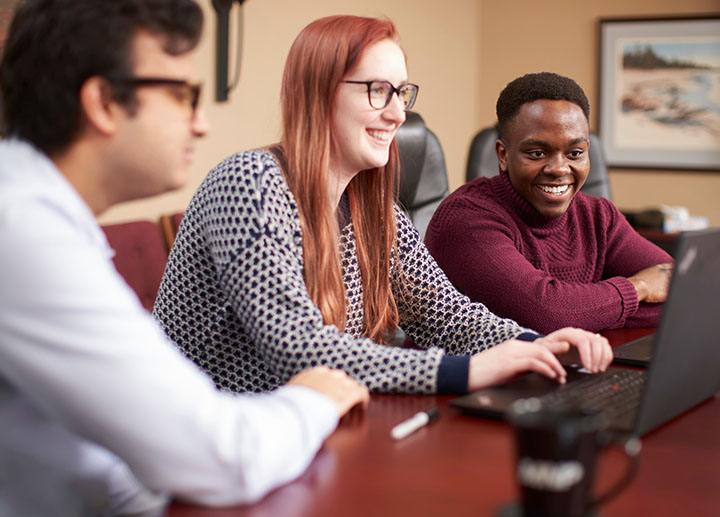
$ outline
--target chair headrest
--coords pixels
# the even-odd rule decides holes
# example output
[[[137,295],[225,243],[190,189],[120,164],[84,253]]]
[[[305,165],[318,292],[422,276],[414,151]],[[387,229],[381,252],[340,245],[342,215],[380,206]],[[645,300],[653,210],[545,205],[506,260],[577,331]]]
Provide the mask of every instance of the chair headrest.
[[[427,142],[427,132],[425,122],[419,114],[414,112],[407,112],[406,120],[398,130],[395,137],[401,165],[401,178],[398,195],[402,205],[408,208],[412,205],[423,168],[425,158]]]
[[[490,177],[497,175],[499,172],[499,168],[495,150],[495,143],[498,138],[498,134],[495,127],[489,127],[480,131],[473,139],[469,152],[466,173],[466,182],[481,176]]]

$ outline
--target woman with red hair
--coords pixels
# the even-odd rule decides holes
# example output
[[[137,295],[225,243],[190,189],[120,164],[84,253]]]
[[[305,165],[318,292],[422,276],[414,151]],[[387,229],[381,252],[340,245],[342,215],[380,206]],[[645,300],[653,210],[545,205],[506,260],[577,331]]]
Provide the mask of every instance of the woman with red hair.
[[[286,63],[281,92],[283,127],[281,143],[268,148],[233,154],[210,172],[188,207],[172,250],[154,311],[169,336],[201,367],[211,374],[219,388],[235,391],[259,391],[273,389],[307,366],[324,365],[340,368],[376,392],[459,393],[500,382],[520,371],[534,370],[563,382],[566,374],[555,355],[577,345],[584,365],[591,371],[604,370],[613,357],[606,339],[578,329],[564,329],[544,337],[496,315],[457,292],[431,258],[412,225],[393,200],[398,158],[394,136],[418,95],[418,86],[408,82],[406,63],[395,26],[388,20],[350,16],[333,16],[314,21],[302,30],[293,44]],[[419,351],[385,344],[399,327],[420,347]]]

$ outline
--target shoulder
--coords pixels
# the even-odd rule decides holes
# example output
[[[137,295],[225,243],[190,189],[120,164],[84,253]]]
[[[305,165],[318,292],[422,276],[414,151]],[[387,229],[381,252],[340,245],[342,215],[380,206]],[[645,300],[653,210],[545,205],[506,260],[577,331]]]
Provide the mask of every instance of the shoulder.
[[[0,257],[19,256],[23,253],[27,252],[35,254],[51,243],[59,241],[70,242],[74,246],[78,237],[82,235],[72,218],[56,203],[51,199],[32,196],[19,197],[17,202],[5,204],[0,208],[0,240],[5,248],[13,253],[2,253]]]
[[[281,168],[273,154],[266,150],[260,149],[236,153],[226,158],[212,169],[205,178],[195,197],[195,201],[203,205],[215,205],[256,206],[270,204],[283,204],[292,203],[292,198]]]
[[[573,200],[573,208],[578,214],[582,214],[586,217],[592,218],[596,222],[610,222],[614,220],[618,217],[622,217],[619,211],[609,199],[585,194],[579,191]]]
[[[494,212],[498,210],[506,211],[504,205],[498,200],[497,195],[493,186],[493,178],[480,177],[472,181],[461,186],[451,193],[441,204],[437,209],[441,212],[447,212],[471,210],[475,212],[480,212],[489,211]]]
[[[484,177],[480,177],[462,185],[452,192],[442,203],[448,205],[461,203],[482,204],[494,198],[493,191],[491,185],[491,178]]]
[[[609,199],[588,195],[581,192],[576,194],[568,214],[567,224],[574,226],[577,232],[586,239],[592,238],[599,242],[606,242],[613,239],[619,232],[623,232],[630,228],[625,218]]]
[[[61,296],[54,301],[74,296],[68,293],[76,292],[80,285],[108,286],[108,279],[118,275],[111,261],[111,252],[105,236],[95,221],[91,218],[81,219],[56,201],[39,198],[27,198],[22,206],[17,204],[7,207],[0,217],[0,241],[6,253],[0,253],[0,283],[6,296],[5,303],[19,303],[20,299],[33,300],[36,307],[39,299],[49,294]]]
[[[267,150],[261,149],[236,153],[228,157],[210,171],[186,209],[187,225],[202,229],[202,233],[222,247],[225,242],[254,242],[261,235],[268,235],[274,238],[286,239],[294,246],[300,243],[301,235],[299,215],[296,202],[275,156]]]
[[[249,184],[256,183],[258,179],[267,176],[278,176],[282,177],[282,171],[276,159],[269,151],[262,149],[255,149],[232,154],[226,158],[212,169],[205,180],[231,184]]]
[[[86,243],[92,246],[106,247],[106,241],[91,211],[79,194],[47,157],[24,142],[9,140],[0,142],[0,216],[0,241],[5,249],[11,250],[11,254],[16,255],[24,242],[28,244],[32,253],[52,243],[70,246]]]
[[[498,199],[492,184],[493,178],[480,177],[461,186],[450,194],[437,208],[432,218],[430,225],[434,231],[444,231],[450,228],[459,226],[463,227],[471,221],[474,225],[478,220],[489,219],[498,219],[508,222],[512,219],[508,212],[508,208]]]

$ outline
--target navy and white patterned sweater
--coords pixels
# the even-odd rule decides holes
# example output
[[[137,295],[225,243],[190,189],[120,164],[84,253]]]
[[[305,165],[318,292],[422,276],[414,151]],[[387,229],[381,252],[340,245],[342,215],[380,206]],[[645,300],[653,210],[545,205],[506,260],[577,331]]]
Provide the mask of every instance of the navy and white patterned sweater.
[[[339,245],[347,300],[347,322],[344,334],[336,326],[324,324],[320,311],[311,301],[304,281],[301,225],[296,202],[272,153],[257,150],[231,155],[209,173],[187,208],[167,264],[153,312],[169,336],[189,358],[211,375],[219,388],[235,392],[272,390],[306,367],[324,365],[342,369],[375,392],[436,393],[439,367],[455,358],[443,355],[467,356],[527,332],[512,320],[502,319],[457,292],[420,242],[417,232],[403,212],[396,207],[398,254],[392,258],[392,286],[400,316],[400,326],[422,350],[414,350],[377,344],[364,337],[362,287],[351,222],[342,228]],[[466,384],[468,360],[465,356],[462,368]]]

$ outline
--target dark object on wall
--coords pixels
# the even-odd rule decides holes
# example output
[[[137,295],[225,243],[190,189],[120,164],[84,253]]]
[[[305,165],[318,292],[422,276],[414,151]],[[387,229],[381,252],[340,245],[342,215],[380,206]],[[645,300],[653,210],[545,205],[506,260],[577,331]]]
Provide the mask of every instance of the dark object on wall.
[[[216,99],[218,102],[227,101],[229,92],[236,86],[239,77],[240,65],[240,61],[242,50],[242,6],[245,0],[212,0],[212,5],[216,12],[217,16],[216,43]],[[238,47],[237,52],[236,75],[232,85],[228,85],[229,33],[229,20],[232,7],[235,2],[239,3],[240,11],[240,15],[238,27]]]

